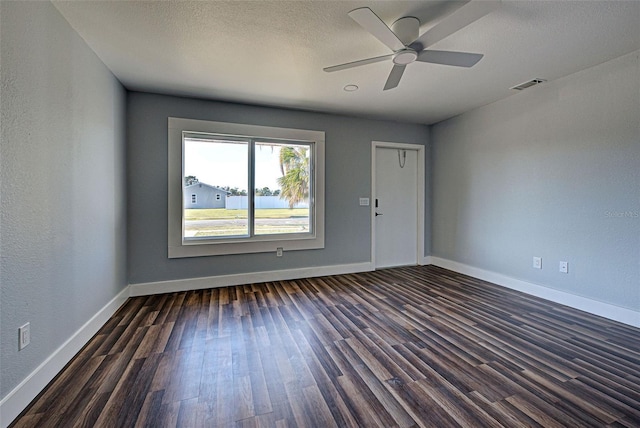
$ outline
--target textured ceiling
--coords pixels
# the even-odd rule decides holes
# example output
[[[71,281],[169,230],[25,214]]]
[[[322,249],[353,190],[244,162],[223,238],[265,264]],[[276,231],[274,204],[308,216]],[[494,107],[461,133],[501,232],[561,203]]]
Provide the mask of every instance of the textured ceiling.
[[[414,16],[420,19],[422,33],[467,2],[461,1],[80,1],[53,1],[54,5],[117,77],[128,89],[211,99],[312,110],[430,124],[514,94],[510,87],[533,78],[553,80],[640,49],[640,1],[503,1],[500,8],[431,47],[435,49],[484,53],[484,57],[475,67],[468,69],[423,63],[410,63],[397,89],[381,91],[393,63],[383,62],[332,73],[322,72],[324,67],[390,53],[387,48],[346,15],[352,9],[368,6],[389,26],[401,16]],[[344,92],[343,87],[348,84],[359,85],[357,92]]]

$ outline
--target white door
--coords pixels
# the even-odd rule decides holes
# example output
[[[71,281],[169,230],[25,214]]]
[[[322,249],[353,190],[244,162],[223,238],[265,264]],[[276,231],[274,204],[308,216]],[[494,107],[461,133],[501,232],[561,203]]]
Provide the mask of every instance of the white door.
[[[419,264],[418,253],[419,243],[424,242],[419,237],[419,210],[422,206],[419,202],[419,183],[419,154],[423,153],[413,149],[382,147],[374,145],[374,165],[373,226],[372,253],[376,268]]]

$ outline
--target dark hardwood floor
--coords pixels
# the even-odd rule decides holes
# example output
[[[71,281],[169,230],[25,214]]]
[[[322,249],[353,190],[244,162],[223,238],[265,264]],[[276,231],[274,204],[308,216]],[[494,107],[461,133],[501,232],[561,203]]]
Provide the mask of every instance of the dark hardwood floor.
[[[131,298],[13,424],[17,427],[143,427],[333,427],[499,427],[640,426],[640,330],[435,267],[398,268],[367,273],[258,284]]]

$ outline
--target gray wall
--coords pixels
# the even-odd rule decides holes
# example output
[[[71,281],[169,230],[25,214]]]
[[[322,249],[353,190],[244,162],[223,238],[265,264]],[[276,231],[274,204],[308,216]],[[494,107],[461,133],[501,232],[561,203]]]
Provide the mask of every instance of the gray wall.
[[[127,97],[128,157],[128,256],[129,280],[132,284],[158,281],[316,266],[323,266],[366,262],[370,260],[370,208],[358,206],[358,197],[370,197],[371,165],[371,141],[376,140],[422,144],[426,144],[429,137],[428,126],[369,120],[332,115],[191,99],[132,92]],[[286,252],[283,258],[276,258],[274,253],[171,259],[167,258],[167,121],[169,116],[185,118],[325,131],[326,143],[326,175],[325,250],[319,250]],[[425,242],[430,242],[430,219],[427,219]]]
[[[559,80],[536,87],[438,124],[432,128],[433,156],[433,255],[563,291],[635,310],[640,309],[640,55],[636,52]],[[542,256],[543,270],[532,269],[532,256]],[[559,260],[569,261],[569,274],[558,273]]]
[[[1,1],[0,6],[1,97],[0,234],[1,327],[0,352],[1,364],[0,397],[4,397],[126,286],[125,133],[125,90],[49,2],[15,2]],[[31,344],[18,353],[18,327],[27,322],[31,323]]]

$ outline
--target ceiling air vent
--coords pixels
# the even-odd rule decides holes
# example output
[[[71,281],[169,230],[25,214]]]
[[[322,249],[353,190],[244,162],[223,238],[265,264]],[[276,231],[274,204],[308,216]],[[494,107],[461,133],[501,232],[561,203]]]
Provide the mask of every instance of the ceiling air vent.
[[[546,82],[546,80],[537,78],[526,82],[522,83],[511,88],[509,89],[518,90],[523,90],[536,85]]]

